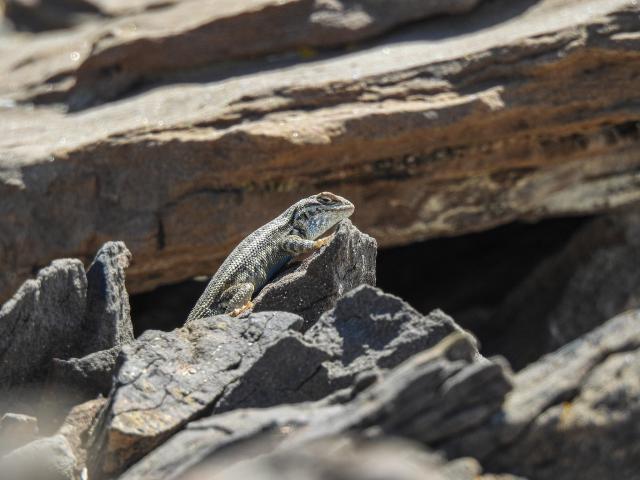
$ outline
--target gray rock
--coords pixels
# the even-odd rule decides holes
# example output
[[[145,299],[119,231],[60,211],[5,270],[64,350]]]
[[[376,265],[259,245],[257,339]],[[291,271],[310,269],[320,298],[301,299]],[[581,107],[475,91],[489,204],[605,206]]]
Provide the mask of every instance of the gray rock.
[[[117,472],[150,451],[189,421],[209,413],[222,401],[229,408],[235,391],[246,391],[244,378],[262,380],[261,400],[268,405],[288,400],[290,394],[283,388],[287,385],[293,388],[314,372],[318,363],[327,356],[309,344],[305,349],[300,333],[288,329],[299,329],[303,319],[293,314],[278,312],[260,312],[240,320],[223,315],[199,320],[182,329],[171,332],[147,331],[133,343],[123,348],[122,359],[102,422],[94,450],[99,455],[94,461],[95,467],[108,473]],[[284,383],[278,384],[264,377],[265,367],[257,363],[265,360],[275,374],[278,367],[282,370],[276,378],[282,378]],[[302,355],[321,355],[312,361],[303,356],[286,362],[282,356],[291,347]]]
[[[235,460],[273,451],[287,452],[311,443],[351,432],[361,432],[370,437],[376,437],[383,433],[403,436],[438,445],[483,422],[497,410],[510,386],[507,373],[500,365],[478,358],[474,343],[466,334],[456,332],[433,348],[413,357],[383,376],[381,380],[363,391],[347,404],[337,404],[330,399],[294,405],[285,405],[264,409],[237,410],[192,422],[187,427],[131,468],[120,479],[125,480],[179,479],[191,469],[211,459],[226,462],[230,446],[237,446],[238,451],[228,456]]]
[[[36,440],[0,458],[0,470],[4,478],[15,480],[79,480],[75,456],[65,437],[61,435],[57,435]]]
[[[0,393],[0,411],[6,411],[25,403],[38,403],[43,388],[47,388],[46,416],[53,419],[72,405],[109,391],[116,357],[121,345],[133,341],[133,335],[124,270],[129,265],[130,254],[123,242],[108,242],[100,249],[86,275],[81,260],[71,259],[57,260],[39,272],[36,279],[27,281],[11,299],[0,309]],[[109,350],[93,353],[102,348]]]
[[[70,358],[78,353],[78,338],[83,326],[86,310],[87,279],[81,261],[73,259],[56,260],[49,266],[41,270],[36,279],[26,281],[14,296],[0,309],[0,391],[32,381],[35,377],[42,376],[52,358]]]
[[[347,219],[340,223],[331,243],[306,259],[295,269],[291,268],[263,289],[254,301],[254,311],[287,311],[295,313],[303,317],[305,322],[303,330],[310,328],[318,319],[320,315],[334,306],[338,298],[350,290],[362,284],[375,285],[376,281],[375,269],[376,265],[377,243],[372,237],[361,232]]]
[[[592,332],[574,341],[519,372],[514,379],[514,389],[508,397],[501,412],[496,415],[488,425],[457,439],[456,451],[479,458],[485,466],[493,471],[507,471],[538,479],[568,479],[579,478],[588,480],[605,478],[628,479],[637,478],[640,454],[640,442],[637,429],[640,419],[640,311],[635,310],[616,317]]]
[[[85,341],[83,342],[84,354],[107,350],[133,341],[133,327],[131,322],[129,300],[125,285],[125,270],[129,265],[131,258],[131,254],[123,242],[107,242],[102,246],[86,273],[88,282],[87,297],[87,314],[84,326]]]
[[[433,346],[451,333],[462,330],[452,319],[439,310],[434,311],[425,317],[398,297],[383,292],[379,289],[366,285],[361,285],[343,296],[337,303],[335,308],[325,313],[313,327],[305,333],[305,340],[332,353],[332,361],[325,362],[315,379],[309,381],[305,388],[312,392],[318,382],[331,385],[333,391],[353,385],[359,379],[365,382],[379,372],[392,368],[413,355]]]
[[[80,358],[73,358],[66,360],[54,359],[48,381],[49,386],[53,388],[64,388],[74,399],[73,404],[93,398],[99,394],[107,395],[111,388],[113,376],[118,355],[121,350],[122,346],[116,346],[110,349],[99,351]]]
[[[469,338],[475,360],[481,360],[473,342],[450,318],[438,311],[424,317],[398,298],[367,285],[361,285],[341,298],[334,309],[326,313],[317,324],[303,335],[293,330],[302,328],[303,319],[290,313],[278,312],[253,313],[240,319],[222,316],[204,319],[172,333],[147,332],[123,351],[123,362],[118,372],[115,388],[110,395],[110,404],[97,450],[105,452],[96,461],[96,467],[110,474],[118,472],[156,447],[194,418],[241,408],[262,408],[287,403],[316,401],[335,394],[333,402],[345,402],[373,383],[386,371],[395,367],[409,357],[434,345],[453,331]]]
[[[0,457],[8,452],[24,445],[36,439],[38,434],[38,422],[36,418],[28,415],[11,413],[5,413],[0,420]]]

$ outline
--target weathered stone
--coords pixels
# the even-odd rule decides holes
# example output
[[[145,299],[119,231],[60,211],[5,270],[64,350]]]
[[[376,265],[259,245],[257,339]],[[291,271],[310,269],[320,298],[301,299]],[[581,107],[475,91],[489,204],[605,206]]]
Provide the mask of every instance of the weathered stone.
[[[105,238],[124,239],[137,260],[126,273],[132,293],[214,272],[235,243],[302,196],[331,189],[355,202],[354,222],[385,246],[485,229],[516,220],[593,213],[638,200],[637,169],[640,162],[637,112],[633,109],[640,56],[637,9],[626,0],[591,1],[587,9],[581,0],[484,2],[468,16],[434,20],[391,35],[360,51],[320,57],[294,65],[257,60],[197,73],[196,82],[168,84],[95,109],[71,115],[52,109],[3,108],[2,121],[8,134],[0,138],[0,264],[0,302],[39,266],[62,254],[87,259]],[[27,79],[31,70],[43,67],[38,53],[18,42],[8,49],[0,96],[5,97],[25,85],[38,85],[44,76],[63,82],[71,78],[51,71]],[[60,48],[59,68],[72,72],[92,45],[83,46],[81,34],[68,33],[73,48]]]
[[[125,283],[125,270],[129,265],[131,258],[131,254],[123,242],[107,242],[101,248],[86,273],[88,283],[86,320],[83,325],[85,334],[83,345],[85,354],[106,350],[124,345],[133,341],[133,327],[131,321],[129,301]]]
[[[77,468],[76,459],[70,446],[65,437],[61,435],[57,435],[36,440],[22,447],[17,449],[0,459],[0,470],[4,478],[15,480],[79,480],[79,472]]]
[[[311,374],[326,355],[311,346],[304,347],[300,334],[288,328],[300,329],[302,321],[298,316],[282,312],[261,312],[239,320],[226,316],[219,316],[198,320],[183,329],[170,332],[147,331],[132,344],[123,348],[122,359],[97,441],[95,467],[109,473],[116,472],[146,454],[189,421],[215,409],[219,401],[230,395],[228,390],[243,389],[244,375],[251,379],[255,370],[263,370],[258,364],[264,357],[269,365],[278,365],[286,383],[272,384],[263,376],[261,398],[267,405],[288,399],[288,392],[279,390],[290,384],[292,389]],[[300,356],[286,360],[284,355],[294,350]],[[314,360],[304,357],[318,355],[322,356]],[[267,385],[272,385],[272,391],[266,391]]]
[[[186,428],[128,470],[121,478],[125,480],[182,478],[185,472],[210,459],[220,459],[224,462],[230,446],[238,446],[237,459],[276,449],[287,452],[309,442],[351,432],[367,432],[369,437],[382,433],[403,436],[437,444],[483,422],[497,410],[510,387],[507,375],[500,365],[478,358],[474,344],[468,336],[458,332],[431,349],[412,357],[401,365],[383,375],[379,382],[375,383],[347,403],[341,404],[330,398],[316,402],[281,406],[265,409],[237,410],[192,422]],[[237,458],[232,451],[231,458]]]
[[[6,302],[0,311],[0,390],[5,391],[10,387],[27,383],[42,375],[52,358],[69,358],[77,352],[78,332],[82,331],[86,310],[86,296],[87,282],[82,263],[74,259],[54,260],[50,266],[41,270],[36,279],[26,281],[13,298]]]
[[[39,381],[46,375],[54,358],[67,359],[94,352],[96,348],[107,348],[118,347],[132,340],[133,336],[129,310],[128,297],[124,283],[124,270],[128,264],[130,254],[122,242],[108,242],[100,250],[86,275],[80,260],[72,259],[55,260],[50,266],[40,270],[36,279],[26,281],[12,299],[7,302],[0,311],[0,390]],[[104,379],[96,379],[99,383]]]
[[[8,452],[24,445],[36,439],[38,434],[38,423],[36,418],[28,415],[9,413],[5,413],[0,420],[0,457]]]
[[[99,413],[106,403],[106,399],[102,398],[98,398],[78,405],[72,408],[56,434],[64,437],[67,441],[76,460],[76,470],[81,471],[85,468],[87,460],[87,448],[90,429],[96,420]]]
[[[640,311],[635,310],[618,316],[592,332],[574,341],[519,372],[514,378],[514,389],[507,397],[502,411],[485,427],[454,440],[456,453],[471,455],[481,460],[484,466],[492,471],[507,471],[539,479],[569,479],[578,477],[587,480],[605,478],[631,479],[637,477],[640,448],[636,427],[640,419],[640,370]]]
[[[640,241],[640,214],[635,206],[593,220],[580,229],[561,251],[544,261],[519,285],[512,291],[492,318],[491,323],[497,328],[504,328],[504,333],[489,340],[489,348],[503,352],[515,368],[521,368],[547,353],[555,350],[595,328],[624,311],[640,307]],[[528,302],[532,298],[536,298],[535,302]]]
[[[108,350],[104,350],[93,353],[81,358],[73,358],[66,360],[54,359],[51,368],[48,380],[49,387],[53,396],[56,390],[63,389],[74,404],[94,398],[99,394],[107,395],[112,387],[112,381],[118,355],[122,347],[117,346]]]
[[[317,321],[322,313],[334,307],[338,298],[361,284],[375,285],[376,277],[375,273],[377,246],[375,239],[359,231],[349,220],[344,220],[339,226],[331,243],[306,259],[295,270],[291,269],[263,289],[254,301],[254,311],[288,311],[302,316],[304,320],[303,330],[307,330]]]

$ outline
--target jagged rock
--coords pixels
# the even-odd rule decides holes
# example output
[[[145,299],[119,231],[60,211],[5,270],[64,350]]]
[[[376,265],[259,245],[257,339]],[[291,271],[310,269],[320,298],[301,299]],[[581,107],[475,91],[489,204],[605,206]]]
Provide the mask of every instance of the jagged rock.
[[[57,260],[39,272],[36,279],[26,281],[13,298],[4,305],[0,311],[0,389],[6,389],[41,379],[47,373],[53,358],[66,359],[94,352],[96,348],[118,347],[132,340],[133,336],[129,310],[128,298],[124,284],[124,270],[127,266],[130,254],[122,242],[108,242],[99,251],[86,275],[81,261],[74,259]]]
[[[508,376],[501,365],[479,358],[473,342],[468,335],[458,332],[433,348],[414,356],[396,368],[384,374],[381,380],[363,391],[346,404],[336,403],[336,399],[327,399],[312,403],[279,406],[266,409],[237,410],[192,422],[184,429],[128,470],[120,479],[125,480],[177,479],[190,469],[210,459],[224,459],[231,445],[239,446],[239,458],[276,449],[286,452],[310,442],[350,432],[365,432],[370,437],[381,434],[400,435],[436,445],[482,423],[497,410],[510,387]]]
[[[78,351],[78,334],[82,329],[85,318],[87,281],[82,263],[74,259],[54,260],[50,266],[41,270],[36,279],[26,281],[11,300],[6,303],[0,311],[0,390],[5,391],[12,386],[24,384],[31,381],[47,367],[52,358],[70,358]]]
[[[288,311],[302,316],[304,320],[303,330],[307,330],[317,321],[321,314],[335,306],[337,300],[345,293],[362,284],[375,285],[376,279],[375,273],[377,246],[375,239],[360,232],[348,219],[340,223],[330,244],[308,258],[294,270],[284,274],[264,288],[254,301],[254,311]]]
[[[325,354],[310,346],[305,349],[299,333],[287,329],[299,329],[302,323],[301,317],[287,313],[261,312],[240,320],[226,316],[199,319],[183,329],[170,332],[147,331],[133,343],[123,348],[121,365],[117,373],[94,451],[99,455],[94,461],[96,468],[109,473],[116,472],[148,452],[189,421],[213,410],[232,386],[239,385],[264,356],[276,363],[281,371],[274,370],[274,375],[286,376],[287,383],[295,387],[312,373]],[[270,398],[275,402],[278,395],[285,401],[288,393],[275,390],[284,384],[273,384],[273,392],[262,391],[263,399]],[[298,357],[287,359],[286,355],[295,353]],[[269,385],[269,378],[263,379],[263,386]]]
[[[282,312],[260,312],[236,320],[224,315],[201,320],[185,329],[168,333],[147,332],[124,350],[123,362],[118,372],[98,451],[104,451],[104,455],[95,464],[109,473],[117,472],[147,453],[194,418],[210,413],[220,413],[240,408],[265,407],[281,404],[319,400],[341,391],[341,401],[346,401],[375,381],[383,373],[415,354],[434,345],[448,334],[462,331],[450,318],[438,311],[424,317],[399,299],[368,285],[363,285],[344,295],[333,310],[326,313],[315,326],[302,335],[296,331],[304,324],[299,316]],[[475,357],[480,358],[474,346]]]
[[[492,471],[506,471],[538,479],[568,479],[579,478],[587,480],[606,478],[632,479],[637,477],[640,448],[636,427],[640,419],[640,370],[640,310],[623,314],[522,370],[514,378],[514,390],[508,395],[502,410],[485,427],[456,439],[455,451],[480,459],[484,466]]]
[[[123,242],[107,242],[101,248],[86,273],[88,283],[87,296],[87,313],[83,328],[85,335],[83,345],[85,354],[118,347],[133,341],[133,327],[131,321],[129,301],[125,283],[125,270],[129,265],[131,258],[131,254]]]
[[[38,439],[0,458],[0,471],[5,478],[13,480],[80,480],[75,456],[70,445],[64,436],[60,435]]]
[[[8,452],[24,445],[36,439],[38,434],[38,423],[36,418],[28,415],[9,413],[5,413],[0,420],[0,457]]]
[[[637,205],[618,212],[596,218],[580,229],[561,251],[544,261],[519,285],[513,290],[492,318],[491,323],[497,328],[504,326],[504,334],[491,338],[488,347],[494,350],[500,349],[516,368],[521,368],[547,353],[555,350],[604,323],[623,311],[640,307],[640,241],[640,216]],[[534,297],[536,302],[527,302]]]
[[[324,54],[305,62],[257,59],[230,66],[226,64],[189,75],[179,70],[180,82],[166,84],[100,107],[71,115],[50,108],[3,107],[1,120],[11,134],[0,137],[0,265],[0,301],[4,301],[35,268],[61,255],[88,258],[104,237],[125,239],[137,260],[127,272],[128,287],[135,293],[213,272],[235,243],[304,195],[331,188],[356,204],[353,221],[385,247],[433,237],[483,230],[510,221],[593,213],[639,200],[636,172],[640,164],[638,114],[620,106],[634,104],[640,50],[638,9],[626,0],[592,1],[586,9],[583,1],[512,0],[482,3],[467,16],[436,19],[393,33],[357,52]],[[28,85],[58,89],[58,82],[73,85],[73,78],[48,68],[54,62],[65,72],[76,70],[93,43],[83,44],[80,32],[70,32],[64,37],[73,47],[52,46],[50,36],[34,42],[60,54],[55,60],[40,53],[34,44],[11,43],[2,54],[0,95],[10,107],[13,94]],[[156,48],[155,42],[133,42],[141,48],[135,64],[153,61],[143,47]],[[162,60],[188,61],[189,55],[169,55],[161,48]],[[616,83],[616,88],[604,89],[594,87]]]

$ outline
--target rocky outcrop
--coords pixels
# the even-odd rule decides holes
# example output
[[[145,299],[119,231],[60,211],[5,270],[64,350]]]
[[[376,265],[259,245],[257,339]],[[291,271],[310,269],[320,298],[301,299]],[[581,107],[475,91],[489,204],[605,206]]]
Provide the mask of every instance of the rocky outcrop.
[[[637,380],[640,351],[640,310],[622,314],[582,337],[524,369],[514,377],[514,389],[507,397],[503,408],[488,427],[457,440],[456,451],[472,455],[493,471],[507,471],[529,477],[544,479],[568,479],[577,477],[590,480],[606,477],[632,479],[637,473],[637,461],[640,444],[635,433],[635,426],[640,418],[639,388]]]
[[[76,480],[80,478],[77,469],[77,461],[69,444],[65,437],[61,435],[38,439],[0,458],[0,469],[5,477],[14,480]]]
[[[109,242],[102,247],[86,274],[80,259],[59,259],[39,272],[36,279],[27,281],[11,299],[0,309],[0,390],[7,392],[12,388],[40,382],[49,372],[53,359],[59,359],[57,371],[61,370],[60,365],[66,360],[93,352],[101,348],[119,348],[133,339],[127,292],[124,283],[124,271],[129,263],[130,254],[122,242]],[[3,401],[8,401],[9,395],[4,395]]]
[[[304,320],[303,330],[307,330],[318,320],[321,314],[335,306],[337,300],[347,292],[360,285],[366,284],[375,286],[376,279],[375,275],[377,246],[375,239],[361,232],[347,219],[340,223],[330,244],[306,259],[296,268],[292,267],[266,286],[255,299],[253,311],[287,311],[300,315]]]
[[[482,2],[471,14],[413,26],[350,54],[323,54],[306,62],[284,64],[258,59],[185,77],[95,109],[70,115],[42,107],[35,112],[17,105],[2,110],[3,120],[13,134],[1,139],[0,194],[0,263],[6,266],[0,274],[0,301],[4,300],[35,268],[62,254],[87,259],[105,238],[123,238],[138,260],[128,271],[128,284],[133,293],[213,272],[235,243],[304,195],[332,189],[356,204],[353,221],[387,247],[427,238],[481,230],[515,220],[598,212],[639,199],[635,177],[638,166],[638,114],[632,108],[639,60],[637,7],[624,0],[591,2],[588,9],[579,1]],[[31,49],[13,48],[6,56],[12,75],[3,75],[0,94],[4,99],[26,84],[38,85],[44,75],[27,73],[48,64]],[[75,70],[86,52],[78,32],[68,33],[76,49],[62,49],[60,62],[65,71]],[[147,49],[156,43],[140,41],[138,58],[152,61]],[[72,77],[49,73],[63,84]],[[187,56],[162,54],[177,61]],[[599,88],[615,82],[616,88]]]
[[[182,432],[133,467],[122,476],[123,480],[166,478],[178,478],[194,466],[221,455],[223,459],[230,446],[246,448],[257,440],[263,441],[262,451],[277,448],[287,451],[310,442],[350,432],[367,432],[369,437],[381,434],[400,435],[438,445],[455,435],[481,423],[497,410],[510,386],[507,375],[501,366],[478,357],[474,344],[467,335],[457,332],[432,349],[415,356],[390,371],[377,383],[364,390],[351,401],[342,405],[333,400],[256,410],[239,410],[193,422]],[[466,406],[476,405],[470,416]],[[408,396],[421,399],[413,402]],[[275,436],[263,438],[269,432]]]

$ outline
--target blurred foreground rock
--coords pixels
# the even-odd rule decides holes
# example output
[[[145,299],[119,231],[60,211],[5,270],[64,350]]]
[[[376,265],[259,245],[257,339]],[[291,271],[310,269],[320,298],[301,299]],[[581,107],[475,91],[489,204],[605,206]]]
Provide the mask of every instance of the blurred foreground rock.
[[[0,57],[0,116],[8,134],[0,138],[0,282],[0,301],[4,301],[35,269],[62,255],[88,259],[105,239],[123,238],[138,261],[128,269],[128,284],[133,293],[213,272],[233,245],[302,196],[332,189],[355,203],[354,221],[386,247],[428,238],[481,230],[516,220],[594,213],[638,200],[639,135],[635,79],[640,68],[639,7],[626,0],[558,1],[484,1],[468,14],[411,25],[352,51],[335,50],[221,63],[202,59],[222,46],[211,39],[214,24],[197,24],[189,1],[94,31],[75,30],[49,37],[8,42]],[[383,25],[406,7],[417,9],[432,2],[401,2],[381,15],[367,15],[369,2],[318,2],[291,1],[225,19],[231,23],[306,5],[325,5],[326,16],[307,12],[309,21],[330,22],[337,18],[363,19],[350,27]],[[127,97],[71,114],[44,104],[55,100],[80,109],[103,94]],[[178,28],[170,12],[182,12],[187,29]],[[344,4],[351,16],[334,15],[330,10]],[[175,42],[188,51],[165,54]],[[36,110],[20,103],[24,100],[42,102]],[[259,33],[257,26],[247,22],[242,31]],[[269,24],[269,39],[282,39]],[[250,48],[252,41],[235,42],[233,46]]]

